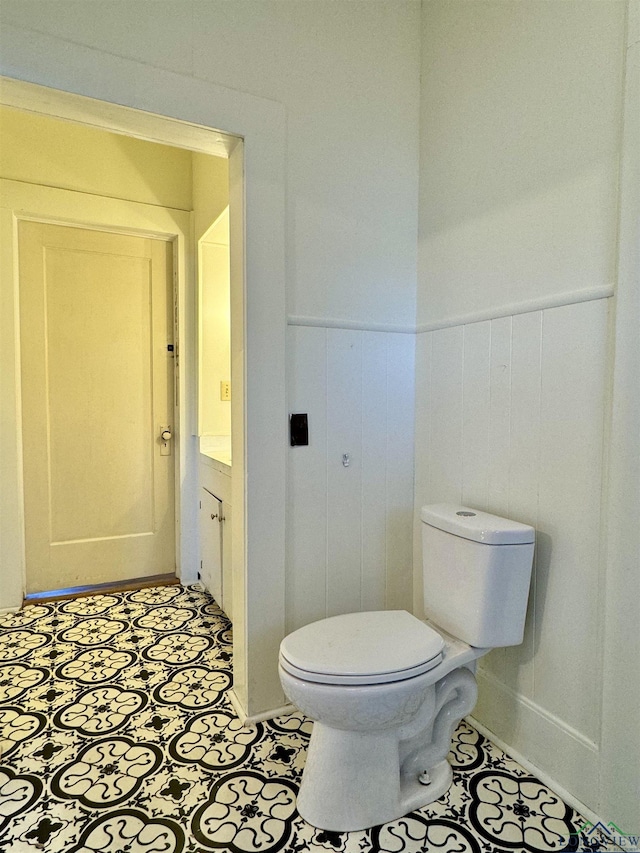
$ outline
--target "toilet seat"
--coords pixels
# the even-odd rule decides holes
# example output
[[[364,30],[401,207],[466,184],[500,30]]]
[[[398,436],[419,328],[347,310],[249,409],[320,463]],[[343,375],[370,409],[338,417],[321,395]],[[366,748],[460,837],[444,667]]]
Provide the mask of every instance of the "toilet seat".
[[[378,611],[374,612],[353,613],[332,617],[304,626],[286,637],[280,646],[280,665],[291,675],[310,682],[338,685],[364,685],[381,684],[413,678],[435,668],[442,660],[445,641],[436,631],[406,611]]]

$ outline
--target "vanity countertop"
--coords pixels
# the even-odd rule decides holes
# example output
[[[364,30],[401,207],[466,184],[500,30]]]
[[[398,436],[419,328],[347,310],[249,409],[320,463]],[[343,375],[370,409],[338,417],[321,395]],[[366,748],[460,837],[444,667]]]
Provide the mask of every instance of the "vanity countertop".
[[[204,451],[200,451],[203,463],[218,470],[222,473],[230,475],[232,465],[231,454],[213,450],[208,451]]]
[[[231,475],[232,457],[230,437],[224,436],[215,436],[211,437],[203,436],[200,439],[200,452],[203,463],[218,470],[222,473]]]

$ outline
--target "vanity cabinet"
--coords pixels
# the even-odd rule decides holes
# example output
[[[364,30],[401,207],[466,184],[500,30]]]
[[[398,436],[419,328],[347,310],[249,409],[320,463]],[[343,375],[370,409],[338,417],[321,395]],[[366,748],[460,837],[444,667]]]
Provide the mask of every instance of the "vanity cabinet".
[[[199,471],[199,522],[200,544],[200,580],[232,621],[232,573],[231,550],[231,467],[207,456],[201,456]]]

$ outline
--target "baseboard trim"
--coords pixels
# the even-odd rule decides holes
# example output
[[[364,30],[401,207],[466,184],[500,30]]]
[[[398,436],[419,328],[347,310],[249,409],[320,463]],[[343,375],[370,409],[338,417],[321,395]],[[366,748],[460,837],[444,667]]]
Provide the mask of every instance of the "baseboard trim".
[[[505,745],[507,753],[523,757],[528,756],[525,760],[545,782],[551,779],[553,790],[569,792],[572,799],[593,814],[599,801],[599,770],[600,758],[598,746],[587,738],[525,697],[516,693],[486,671],[480,670],[477,674],[479,697],[474,713],[474,720],[490,732],[490,738],[500,746]]]
[[[594,824],[601,822],[606,826],[606,821],[604,821],[594,812],[542,769],[533,763],[519,752],[503,741],[492,731],[470,714],[466,719],[472,727],[502,750],[507,755],[521,765],[581,815]]]
[[[296,712],[298,710],[294,706],[290,704],[253,715],[248,715],[243,707],[234,690],[232,688],[227,691],[226,695],[243,726],[248,727],[254,727],[256,723],[282,716],[286,716]]]

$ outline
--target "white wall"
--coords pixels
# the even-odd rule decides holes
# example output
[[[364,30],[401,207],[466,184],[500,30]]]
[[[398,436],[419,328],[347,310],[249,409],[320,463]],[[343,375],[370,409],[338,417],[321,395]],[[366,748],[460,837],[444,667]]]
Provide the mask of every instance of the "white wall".
[[[571,297],[614,282],[617,203],[616,183],[621,114],[622,46],[625,4],[572,0],[562,3],[533,0],[522,3],[429,0],[424,5],[421,145],[418,324],[445,322],[480,311],[491,316],[527,302]]]
[[[231,374],[230,337],[230,287],[229,246],[228,237],[226,243],[202,241],[199,247],[199,338],[199,432],[201,436],[231,436],[231,400],[221,401],[220,381],[230,381]]]
[[[2,107],[0,111],[1,174],[4,178],[108,197],[117,198],[189,211],[193,208],[192,169],[192,156],[190,152],[137,139],[10,108]]]
[[[423,34],[418,301],[415,555],[419,558],[417,509],[427,501],[457,500],[533,524],[539,533],[524,645],[492,652],[481,664],[476,718],[589,808],[631,830],[638,795],[630,788],[614,804],[601,782],[604,761],[623,761],[624,740],[602,752],[603,652],[605,633],[607,446],[611,384],[610,306],[616,281],[619,159],[626,3],[569,2],[557,3],[444,2],[431,0],[423,5]],[[416,598],[421,605],[421,588],[416,582]]]
[[[222,157],[214,157],[196,152],[192,152],[193,198],[194,230],[194,237],[197,242],[216,220],[228,205],[229,193],[229,169],[228,160]]]
[[[198,435],[231,436],[231,402],[220,400],[220,380],[229,381],[231,376],[230,333],[231,329],[230,302],[229,227],[229,160],[193,152],[192,157],[193,185],[193,226],[197,260],[198,294]]]

